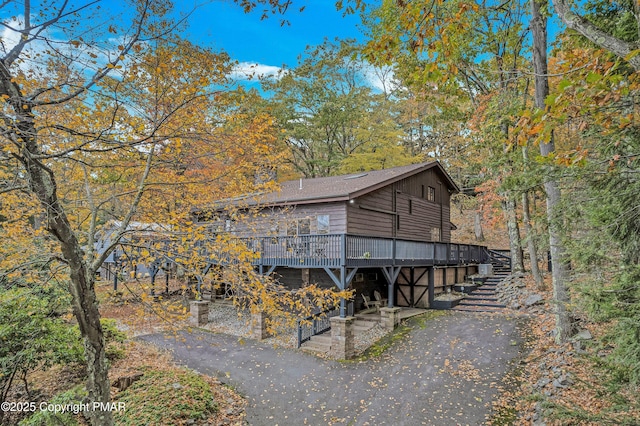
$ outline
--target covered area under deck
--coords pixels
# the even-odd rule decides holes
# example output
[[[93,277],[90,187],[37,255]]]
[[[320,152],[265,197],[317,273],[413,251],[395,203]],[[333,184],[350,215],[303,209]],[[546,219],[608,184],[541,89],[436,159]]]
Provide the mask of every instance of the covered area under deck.
[[[344,234],[328,234],[324,235],[257,237],[241,239],[257,255],[253,263],[263,275],[284,269],[303,270],[309,276],[309,270],[323,270],[330,281],[340,289],[356,288],[356,309],[362,304],[357,299],[364,291],[358,291],[358,283],[364,281],[375,271],[376,281],[382,280],[386,288],[382,295],[386,302],[386,307],[411,307],[428,308],[436,294],[447,286],[460,282],[467,276],[476,272],[476,265],[486,262],[489,257],[486,247],[477,245],[418,241],[390,238],[383,238]],[[347,316],[346,301],[343,301],[340,311],[341,318]]]

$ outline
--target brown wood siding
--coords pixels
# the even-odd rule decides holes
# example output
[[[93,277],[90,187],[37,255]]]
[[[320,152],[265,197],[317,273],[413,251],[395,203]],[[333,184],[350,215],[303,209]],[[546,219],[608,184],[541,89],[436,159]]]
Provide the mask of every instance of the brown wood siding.
[[[450,197],[449,189],[443,176],[435,169],[431,169],[416,175],[402,180],[396,183],[356,199],[354,203],[347,206],[347,232],[351,234],[404,239],[422,241],[432,241],[432,228],[440,228],[441,242],[451,242],[450,206]],[[435,191],[435,201],[429,201],[422,196],[427,197],[429,187],[433,187]],[[411,201],[411,213],[409,207]]]
[[[311,234],[317,234],[317,215],[329,215],[330,222],[329,229],[329,234],[338,234],[345,233],[346,227],[346,208],[344,203],[336,203],[325,203],[286,207],[266,208],[261,211],[257,217],[244,219],[233,224],[234,228],[233,233],[241,237],[280,235],[287,235],[287,222],[294,219],[310,218],[310,230]]]
[[[347,203],[347,232],[351,234],[380,237],[393,237],[394,227],[395,215],[388,213],[393,211],[393,191],[390,185],[379,190],[358,198],[352,203]]]
[[[344,203],[324,203],[322,204],[313,204],[294,206],[287,209],[281,213],[281,220],[279,228],[281,235],[286,235],[286,221],[293,219],[311,218],[311,234],[317,234],[317,220],[315,220],[318,215],[329,215],[330,222],[329,225],[329,234],[340,234],[346,232],[346,209]]]
[[[436,170],[431,169],[359,198],[347,206],[347,232],[356,235],[365,235],[423,241],[432,241],[432,228],[440,228],[441,242],[451,242],[450,208],[449,210],[450,194],[445,179]],[[435,191],[435,201],[429,201],[422,196],[427,197],[429,187],[433,187]]]

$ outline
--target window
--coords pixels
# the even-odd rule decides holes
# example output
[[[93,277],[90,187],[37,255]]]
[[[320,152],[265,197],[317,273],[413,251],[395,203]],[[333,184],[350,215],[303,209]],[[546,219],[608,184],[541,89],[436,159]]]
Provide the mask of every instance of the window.
[[[439,228],[432,228],[431,233],[431,240],[435,242],[437,241],[441,241],[441,229]]]
[[[310,218],[304,218],[302,219],[297,219],[291,220],[287,222],[287,236],[306,235],[310,234]]]
[[[294,236],[298,234],[297,221],[298,220],[292,220],[287,222],[287,235],[290,236]]]
[[[435,188],[430,186],[428,187],[427,200],[430,201],[435,202]]]
[[[310,221],[309,217],[304,219],[299,219],[298,222],[298,234],[301,235],[308,235],[311,233],[310,230]]]
[[[413,215],[413,204],[411,199],[409,199],[408,202],[408,208],[410,216],[412,213]]]
[[[330,216],[328,215],[318,215],[317,218],[317,234],[328,234],[330,230]]]

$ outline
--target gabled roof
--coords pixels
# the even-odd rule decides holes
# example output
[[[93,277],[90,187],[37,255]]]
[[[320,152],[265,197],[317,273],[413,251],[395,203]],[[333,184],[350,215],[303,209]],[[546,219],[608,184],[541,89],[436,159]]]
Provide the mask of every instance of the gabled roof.
[[[460,192],[458,187],[439,162],[434,162],[423,163],[391,168],[382,170],[357,173],[346,175],[287,181],[280,184],[280,190],[257,197],[259,204],[274,205],[307,204],[349,200],[366,194],[406,178],[430,169],[435,168],[440,172],[444,180],[452,192]]]

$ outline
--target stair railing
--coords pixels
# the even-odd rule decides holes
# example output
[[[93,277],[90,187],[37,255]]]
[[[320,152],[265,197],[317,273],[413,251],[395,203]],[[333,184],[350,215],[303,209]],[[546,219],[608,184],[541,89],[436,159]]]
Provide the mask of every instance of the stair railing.
[[[486,250],[488,251],[489,257],[492,263],[496,263],[500,265],[500,266],[504,266],[508,265],[510,271],[512,268],[512,260],[510,256],[506,255],[500,251],[490,249]]]
[[[303,343],[310,340],[312,336],[321,334],[331,329],[331,325],[330,318],[335,317],[340,315],[340,307],[335,307],[306,317],[297,321],[297,348],[300,348]],[[354,305],[353,301],[347,302],[347,316],[353,316],[354,312]]]

